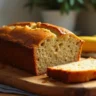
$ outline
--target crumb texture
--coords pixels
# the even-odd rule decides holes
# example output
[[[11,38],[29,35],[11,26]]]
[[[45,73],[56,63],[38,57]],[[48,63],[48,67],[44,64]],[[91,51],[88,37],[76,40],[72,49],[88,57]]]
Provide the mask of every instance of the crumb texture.
[[[77,39],[72,37],[73,36],[68,35],[64,35],[64,36],[57,38],[53,38],[45,40],[43,43],[42,42],[37,51],[38,60],[37,58],[38,65],[38,69],[40,73],[44,73],[47,68],[47,67],[52,66],[59,65],[75,61],[79,60],[78,59],[78,54],[80,53],[78,53],[80,49],[81,43],[77,43],[80,41],[78,40]]]

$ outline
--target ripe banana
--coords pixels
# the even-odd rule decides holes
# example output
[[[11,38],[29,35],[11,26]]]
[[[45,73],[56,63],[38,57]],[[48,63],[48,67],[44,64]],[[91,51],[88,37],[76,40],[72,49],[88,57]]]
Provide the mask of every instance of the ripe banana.
[[[85,42],[82,49],[83,52],[96,52],[96,35],[94,36],[78,36],[85,41]]]

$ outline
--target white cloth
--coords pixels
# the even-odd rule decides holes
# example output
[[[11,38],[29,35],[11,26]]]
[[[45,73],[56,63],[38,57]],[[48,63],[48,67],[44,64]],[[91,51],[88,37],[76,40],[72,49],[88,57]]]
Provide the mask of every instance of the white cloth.
[[[9,85],[0,84],[0,92],[3,93],[10,93],[23,95],[28,96],[38,96],[31,93],[25,91],[15,88],[8,86]]]

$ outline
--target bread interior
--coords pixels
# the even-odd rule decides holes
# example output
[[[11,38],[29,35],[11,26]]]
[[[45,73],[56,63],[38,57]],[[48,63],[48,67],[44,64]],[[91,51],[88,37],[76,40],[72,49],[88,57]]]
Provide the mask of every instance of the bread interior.
[[[47,39],[39,45],[39,48],[37,50],[37,61],[36,59],[37,63],[37,66],[38,74],[41,73],[45,73],[47,68],[47,67],[52,66],[59,65],[67,63],[74,61],[77,61],[80,48],[80,40],[77,40],[79,39],[73,37],[72,35],[68,34],[64,35],[62,35],[58,37],[54,38],[49,38]]]

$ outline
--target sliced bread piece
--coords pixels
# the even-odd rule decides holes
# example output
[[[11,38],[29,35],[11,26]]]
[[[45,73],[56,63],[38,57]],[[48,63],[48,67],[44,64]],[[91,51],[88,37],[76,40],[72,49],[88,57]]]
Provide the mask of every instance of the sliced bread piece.
[[[88,59],[80,61],[67,64],[63,65],[56,66],[47,68],[47,75],[50,77],[54,78],[54,79],[69,83],[76,82],[83,82],[88,81],[94,79],[96,79],[96,59]]]

